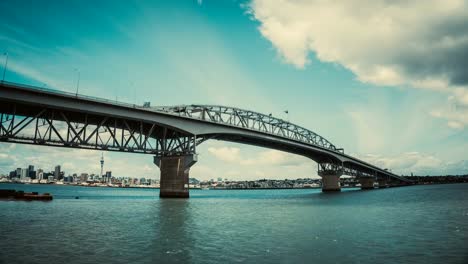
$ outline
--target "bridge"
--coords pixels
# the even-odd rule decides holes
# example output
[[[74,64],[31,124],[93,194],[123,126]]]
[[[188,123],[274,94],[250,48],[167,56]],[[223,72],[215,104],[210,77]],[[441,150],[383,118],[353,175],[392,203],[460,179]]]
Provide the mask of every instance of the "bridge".
[[[337,147],[323,137],[305,128],[272,116],[238,108],[213,105],[189,105],[152,107],[148,104],[142,105],[131,104],[38,87],[8,82],[0,82],[0,141],[36,145],[149,154],[153,156],[153,161],[160,169],[160,197],[189,197],[188,181],[190,168],[197,162],[197,146],[207,140],[221,140],[269,148],[296,154],[310,158],[318,164],[318,174],[322,179],[322,191],[340,191],[339,178],[343,175],[355,176],[359,179],[362,189],[373,189],[375,180],[380,187],[395,186],[410,184],[409,180],[344,153],[343,149]]]

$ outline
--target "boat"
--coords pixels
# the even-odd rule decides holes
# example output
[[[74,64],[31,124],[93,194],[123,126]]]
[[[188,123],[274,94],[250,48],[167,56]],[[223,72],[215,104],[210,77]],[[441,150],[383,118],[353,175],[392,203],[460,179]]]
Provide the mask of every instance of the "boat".
[[[0,198],[11,200],[11,199],[20,200],[25,200],[29,201],[36,200],[48,201],[53,200],[53,196],[49,193],[39,194],[38,192],[34,192],[26,193],[24,191],[8,190],[0,190]]]

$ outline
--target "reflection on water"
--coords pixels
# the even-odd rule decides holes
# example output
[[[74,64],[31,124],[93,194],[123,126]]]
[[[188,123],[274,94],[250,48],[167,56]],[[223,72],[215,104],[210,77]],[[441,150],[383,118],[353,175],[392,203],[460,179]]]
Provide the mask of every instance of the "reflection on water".
[[[152,243],[154,250],[153,260],[155,264],[159,262],[164,263],[174,262],[181,263],[191,263],[192,258],[191,254],[191,250],[193,247],[194,238],[192,236],[192,229],[193,225],[191,217],[191,211],[189,208],[189,199],[160,199],[153,207],[156,218],[155,225],[156,225],[154,239]]]
[[[157,190],[97,188],[66,186],[9,185],[0,183],[0,188],[14,188],[26,191],[51,192],[56,198],[50,202],[36,202],[0,201],[0,263],[234,263],[384,263],[468,263],[468,184],[418,186],[368,191],[353,190],[332,194],[323,194],[318,190],[227,190],[211,191],[191,190],[191,199],[159,199]]]

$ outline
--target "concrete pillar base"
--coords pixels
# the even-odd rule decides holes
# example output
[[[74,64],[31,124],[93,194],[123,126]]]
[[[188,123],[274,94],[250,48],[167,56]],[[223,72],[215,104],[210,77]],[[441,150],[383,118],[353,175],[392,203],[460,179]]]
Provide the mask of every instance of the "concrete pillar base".
[[[359,179],[361,185],[361,189],[364,190],[369,190],[374,189],[374,178],[362,177]]]
[[[160,198],[189,198],[189,171],[191,166],[196,163],[197,159],[196,155],[187,155],[183,156],[170,156],[162,157],[154,156],[154,162],[160,169]]]
[[[339,192],[341,191],[340,182],[340,175],[325,175],[320,177],[322,177],[322,192]]]
[[[185,190],[183,191],[177,192],[179,191],[164,191],[161,189],[160,188],[160,193],[159,197],[162,198],[188,198],[190,197],[188,189],[186,192]]]
[[[385,188],[389,187],[387,185],[387,181],[383,179],[379,179],[378,182],[378,188]]]

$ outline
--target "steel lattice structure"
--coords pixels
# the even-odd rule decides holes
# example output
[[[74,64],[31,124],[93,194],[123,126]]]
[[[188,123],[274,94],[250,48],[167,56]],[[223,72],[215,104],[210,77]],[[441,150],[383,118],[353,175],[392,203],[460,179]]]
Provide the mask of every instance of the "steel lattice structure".
[[[16,104],[11,104],[11,111],[0,114],[0,141],[18,143],[77,148],[150,154],[161,156],[192,154],[196,152],[196,146],[206,139],[198,138],[192,135],[186,135],[159,125],[155,123],[148,123],[104,116],[85,115],[79,120],[70,116],[69,112],[45,108],[39,109],[27,116],[16,115]]]
[[[156,111],[192,118],[208,122],[220,123],[226,125],[233,126],[256,131],[292,140],[298,141],[334,151],[344,153],[343,149],[338,148],[323,137],[310,130],[286,121],[272,116],[238,108],[215,105],[183,105],[179,106],[164,106],[151,108]]]
[[[348,163],[342,164],[344,163],[328,162],[318,162],[318,173],[320,176],[333,175],[345,175],[357,177],[372,178],[376,178],[377,176],[378,175],[374,172],[376,171],[368,170],[364,170],[353,165]],[[380,177],[382,177],[381,174]]]

